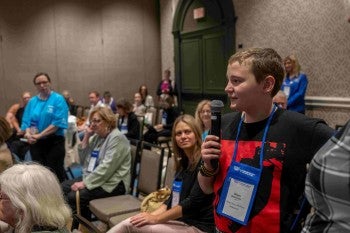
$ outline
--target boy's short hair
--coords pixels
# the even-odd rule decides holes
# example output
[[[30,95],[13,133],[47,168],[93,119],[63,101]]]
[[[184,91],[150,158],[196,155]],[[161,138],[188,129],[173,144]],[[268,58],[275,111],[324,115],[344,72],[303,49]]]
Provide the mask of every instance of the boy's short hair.
[[[282,59],[278,53],[274,49],[270,48],[251,48],[238,52],[231,56],[228,62],[229,65],[237,61],[241,65],[250,66],[251,71],[255,77],[257,82],[259,83],[264,80],[266,76],[270,75],[275,78],[275,84],[270,96],[274,96],[280,89],[281,85],[283,81],[285,70],[284,72],[284,67]]]

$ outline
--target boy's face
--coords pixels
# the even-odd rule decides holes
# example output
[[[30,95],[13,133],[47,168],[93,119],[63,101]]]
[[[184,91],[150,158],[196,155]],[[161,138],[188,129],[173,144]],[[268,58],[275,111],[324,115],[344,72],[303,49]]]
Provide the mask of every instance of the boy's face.
[[[242,111],[246,111],[254,110],[261,98],[262,88],[262,83],[258,84],[254,75],[250,70],[250,64],[245,62],[241,65],[237,62],[232,62],[234,63],[229,64],[227,68],[227,84],[225,88],[225,91],[228,95],[230,102],[230,108],[234,110]]]

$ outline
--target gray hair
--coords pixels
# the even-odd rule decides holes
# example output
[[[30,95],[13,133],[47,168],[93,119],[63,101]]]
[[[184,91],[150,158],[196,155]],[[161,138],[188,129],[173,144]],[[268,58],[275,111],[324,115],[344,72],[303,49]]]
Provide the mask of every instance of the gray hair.
[[[15,226],[15,233],[26,233],[30,232],[33,225],[45,226],[57,228],[64,228],[71,217],[71,210],[64,200],[62,189],[56,176],[47,168],[38,164],[32,163],[24,163],[22,164],[17,164],[4,171],[0,176],[0,182],[1,192],[7,195],[16,210],[16,215],[22,217],[19,217]]]

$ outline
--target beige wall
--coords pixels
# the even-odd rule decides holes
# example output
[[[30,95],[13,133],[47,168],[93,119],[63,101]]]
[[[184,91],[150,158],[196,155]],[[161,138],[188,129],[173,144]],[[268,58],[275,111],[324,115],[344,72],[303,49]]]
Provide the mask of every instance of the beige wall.
[[[70,0],[65,1],[55,0],[1,0],[0,5],[0,85],[0,114],[4,114],[6,110],[12,103],[16,102],[22,91],[26,90],[35,91],[32,81],[34,74],[40,71],[48,72],[52,79],[53,88],[59,91],[67,89],[71,92],[73,97],[79,104],[88,105],[87,94],[90,90],[96,89],[102,93],[106,90],[110,91],[115,98],[126,97],[132,100],[134,92],[138,90],[139,85],[146,83],[150,89],[150,93],[154,96],[161,75],[160,42],[159,23],[155,1],[145,0],[104,0],[100,1]]]
[[[283,58],[291,53],[296,54],[300,61],[303,70],[309,77],[309,86],[307,92],[307,101],[310,106],[307,115],[323,118],[332,126],[342,124],[350,118],[350,75],[349,71],[350,63],[350,24],[347,20],[350,16],[350,0],[331,1],[327,0],[287,0],[283,1],[277,0],[262,1],[258,0],[233,0],[234,9],[237,17],[236,28],[236,45],[242,44],[243,48],[254,47],[271,47],[276,49]],[[174,5],[180,1],[174,0],[170,1],[162,0],[161,5],[162,23],[167,22],[168,26],[162,25],[161,29],[162,47],[162,61],[173,62],[174,52],[167,49],[171,44],[168,39],[163,39],[171,33],[172,21],[168,18],[173,18]]]

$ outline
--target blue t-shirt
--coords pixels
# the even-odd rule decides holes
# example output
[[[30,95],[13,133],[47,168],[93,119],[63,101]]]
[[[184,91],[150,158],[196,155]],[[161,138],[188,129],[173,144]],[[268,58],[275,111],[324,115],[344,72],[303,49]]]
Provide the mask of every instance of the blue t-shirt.
[[[25,130],[35,123],[35,124],[38,129],[39,133],[46,129],[50,124],[58,128],[54,135],[64,136],[64,129],[67,129],[68,125],[68,107],[65,100],[63,96],[51,90],[50,96],[46,100],[42,100],[37,96],[32,97],[26,106],[22,120],[21,130]]]

